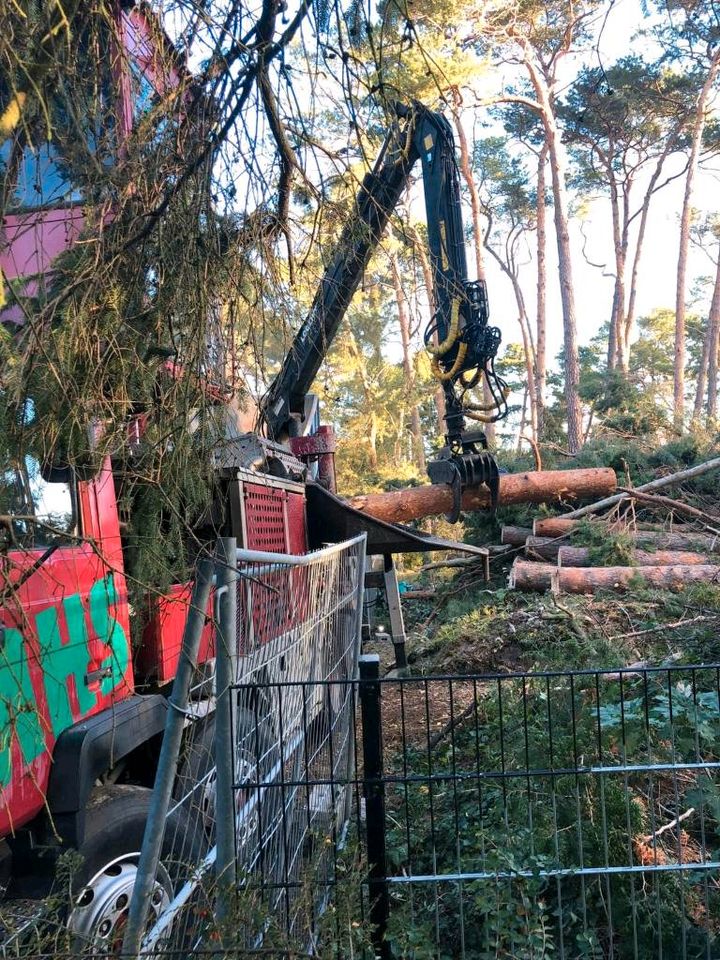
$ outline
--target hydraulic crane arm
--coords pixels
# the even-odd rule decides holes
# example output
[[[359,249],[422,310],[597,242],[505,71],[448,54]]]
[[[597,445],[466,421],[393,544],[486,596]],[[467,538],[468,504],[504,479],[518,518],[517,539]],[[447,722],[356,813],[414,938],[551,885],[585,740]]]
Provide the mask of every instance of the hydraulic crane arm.
[[[268,437],[277,441],[301,432],[306,398],[367,265],[406,186],[416,161],[421,161],[434,290],[429,292],[436,310],[425,332],[425,344],[432,357],[433,374],[442,384],[446,401],[446,447],[428,469],[432,481],[452,484],[459,505],[461,486],[486,482],[493,491],[497,489],[497,465],[487,452],[484,432],[465,433],[465,417],[487,423],[503,418],[507,412],[505,383],[495,374],[494,361],[500,342],[500,330],[488,325],[488,301],[485,281],[468,281],[459,183],[453,133],[445,117],[415,102],[411,107],[396,106],[397,119],[389,131],[373,170],[365,176],[356,200],[354,213],[344,228],[332,260],[324,274],[309,313],[286,356],[281,370],[261,403],[261,420]],[[465,396],[485,379],[493,401],[486,405],[471,403]]]

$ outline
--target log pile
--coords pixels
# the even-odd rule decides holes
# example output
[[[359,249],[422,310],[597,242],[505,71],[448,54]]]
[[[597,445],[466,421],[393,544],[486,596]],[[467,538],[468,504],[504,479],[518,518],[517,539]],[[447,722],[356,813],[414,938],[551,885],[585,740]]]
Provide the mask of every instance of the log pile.
[[[690,582],[720,583],[720,515],[713,507],[709,513],[678,499],[657,495],[657,491],[720,469],[720,457],[675,474],[662,477],[635,489],[619,488],[619,493],[560,517],[536,519],[532,528],[506,527],[502,529],[501,542],[523,551],[524,555],[515,558],[510,577],[510,586],[523,591],[551,591],[563,593],[594,593],[600,590],[628,590],[639,582],[662,589],[679,589]],[[668,530],[658,523],[636,522],[618,528],[622,506],[636,505],[662,512],[665,522],[679,516],[687,525]],[[604,511],[606,516],[591,521],[594,543],[609,542],[614,534],[623,533],[622,542],[617,542],[617,551],[606,551],[568,542],[584,521],[580,519]],[[612,557],[614,553],[623,555],[614,557],[615,563],[603,563],[603,556]]]
[[[580,522],[559,517],[535,520],[532,533],[529,528],[502,527],[501,542],[522,550],[513,563],[509,586],[522,591],[552,591],[558,593],[594,593],[600,590],[626,590],[639,581],[658,588],[678,589],[689,582],[720,582],[720,536],[694,531],[668,531],[646,524],[622,531],[624,542],[629,545],[628,565],[604,565],[598,558],[598,551],[586,546],[576,546],[569,543],[569,538]],[[610,538],[618,532],[617,526],[600,520],[592,523],[600,533]]]

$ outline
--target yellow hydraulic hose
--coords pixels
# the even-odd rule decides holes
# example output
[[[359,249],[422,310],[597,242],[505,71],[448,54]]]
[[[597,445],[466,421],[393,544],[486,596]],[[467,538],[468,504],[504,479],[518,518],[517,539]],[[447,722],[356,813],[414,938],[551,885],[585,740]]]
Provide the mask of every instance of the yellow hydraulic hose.
[[[436,379],[442,382],[448,381],[455,377],[462,366],[467,352],[467,344],[461,343],[458,348],[457,355],[452,367],[448,372],[443,372],[440,366],[439,361],[435,356],[431,363],[431,369],[433,374]]]
[[[454,298],[451,307],[451,320],[448,332],[446,338],[437,346],[427,344],[426,348],[429,354],[433,357],[440,357],[447,353],[455,344],[458,338],[460,322],[460,302],[458,298]]]

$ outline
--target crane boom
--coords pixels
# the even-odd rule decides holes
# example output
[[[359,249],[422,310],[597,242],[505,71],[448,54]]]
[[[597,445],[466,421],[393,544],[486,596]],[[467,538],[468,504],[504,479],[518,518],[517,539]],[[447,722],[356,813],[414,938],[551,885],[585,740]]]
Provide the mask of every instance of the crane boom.
[[[285,358],[280,372],[261,402],[260,415],[267,437],[279,441],[302,432],[306,398],[372,255],[406,187],[415,163],[421,162],[434,289],[430,293],[435,311],[425,331],[425,345],[432,357],[432,372],[442,384],[446,402],[446,446],[428,468],[431,480],[450,484],[456,491],[455,503],[459,504],[461,487],[486,482],[493,492],[497,490],[497,465],[488,452],[483,430],[470,433],[465,430],[465,418],[485,423],[497,421],[507,414],[506,386],[493,368],[501,331],[488,325],[489,312],[485,280],[468,281],[460,190],[453,131],[445,117],[416,102],[409,106],[395,105],[396,115],[372,171],[365,176],[355,202],[354,212],[343,229],[334,255],[323,276],[310,309]],[[469,401],[469,391],[484,382],[490,387],[491,403],[480,404]]]

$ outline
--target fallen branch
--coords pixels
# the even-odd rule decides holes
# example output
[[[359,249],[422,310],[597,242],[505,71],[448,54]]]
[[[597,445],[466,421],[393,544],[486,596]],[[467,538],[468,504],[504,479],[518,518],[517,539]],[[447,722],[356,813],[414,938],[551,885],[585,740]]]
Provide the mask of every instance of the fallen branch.
[[[448,734],[452,733],[457,726],[464,720],[471,715],[476,708],[476,702],[474,698],[463,710],[450,721],[439,731],[434,734],[429,740],[428,744],[430,749],[434,749]]]
[[[665,832],[672,829],[691,816],[695,812],[695,808],[691,807],[673,820],[659,828],[655,831],[644,838],[644,842],[647,843],[658,837]]]
[[[652,494],[636,489],[618,487],[624,496],[680,513],[687,515],[707,525],[713,530],[720,526],[720,518],[707,514],[696,508],[677,500],[667,497]]]
[[[720,456],[683,471],[660,478],[635,488],[633,492],[651,492],[657,490],[698,477],[714,470],[720,469]],[[614,506],[627,496],[623,493],[618,493],[563,515],[563,519],[578,519],[587,515]]]
[[[701,622],[715,621],[720,619],[720,613],[716,616],[705,616],[703,615],[667,624],[666,623],[658,624],[654,627],[637,630],[617,635],[610,636],[608,641],[631,639],[656,633],[672,629],[680,629]]]

